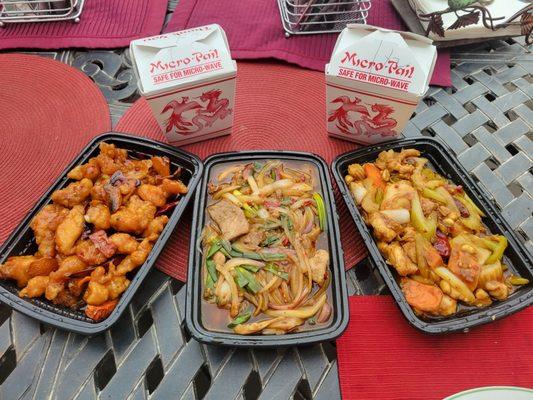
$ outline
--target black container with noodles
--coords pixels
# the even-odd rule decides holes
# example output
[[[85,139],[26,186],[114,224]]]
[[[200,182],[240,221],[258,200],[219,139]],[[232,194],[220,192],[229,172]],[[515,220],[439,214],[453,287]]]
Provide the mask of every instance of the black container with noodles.
[[[280,347],[294,345],[302,345],[332,340],[339,336],[347,326],[349,316],[348,311],[347,293],[342,249],[340,245],[340,233],[338,223],[338,216],[335,208],[331,182],[327,164],[315,154],[284,151],[252,151],[216,154],[205,160],[205,173],[196,195],[190,249],[186,304],[186,326],[194,338],[204,343],[219,345],[247,347]],[[213,203],[207,185],[222,170],[238,164],[264,163],[273,160],[278,160],[294,168],[304,164],[316,178],[314,190],[322,196],[327,216],[325,228],[317,242],[329,251],[329,272],[331,276],[331,282],[328,288],[328,301],[333,311],[327,323],[320,324],[279,335],[270,335],[258,333],[247,335],[240,335],[225,327],[228,322],[228,310],[216,308],[215,304],[210,304],[203,298],[205,279],[203,272],[204,255],[202,253],[202,230],[209,218],[206,208]],[[225,321],[218,328],[213,325],[212,319],[219,317]]]

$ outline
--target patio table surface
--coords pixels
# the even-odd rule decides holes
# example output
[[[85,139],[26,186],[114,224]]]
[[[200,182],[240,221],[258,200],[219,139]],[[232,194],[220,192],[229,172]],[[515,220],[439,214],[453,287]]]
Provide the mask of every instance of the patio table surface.
[[[56,330],[0,305],[0,399],[188,399],[340,399],[335,344],[330,342],[306,347],[275,350],[235,349],[203,345],[191,339],[184,329],[185,285],[154,269],[117,325],[105,334],[89,338]],[[524,242],[529,251],[533,251],[533,176],[531,171],[533,163],[533,56],[523,42],[508,40],[455,49],[452,53],[452,88],[431,87],[404,131],[406,137],[425,135],[436,136],[448,144],[463,165],[483,187]],[[87,51],[67,50],[30,53],[53,58],[78,68],[90,76],[101,89],[108,101],[114,126],[123,114],[139,96],[127,49],[118,49],[113,51]],[[387,290],[379,275],[365,260],[347,273],[349,295],[386,294]],[[178,1],[170,0],[167,19],[177,5]]]

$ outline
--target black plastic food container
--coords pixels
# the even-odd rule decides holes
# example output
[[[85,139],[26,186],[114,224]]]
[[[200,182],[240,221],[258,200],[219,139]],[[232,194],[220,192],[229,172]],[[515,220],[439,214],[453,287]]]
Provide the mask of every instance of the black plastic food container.
[[[163,143],[144,138],[112,133],[106,133],[93,139],[66,168],[57,180],[40,199],[9,237],[0,249],[0,263],[4,262],[10,256],[33,254],[37,248],[33,232],[30,227],[31,220],[43,206],[51,202],[50,197],[53,191],[63,188],[71,182],[66,175],[74,167],[85,162],[99,153],[98,145],[102,142],[111,143],[128,150],[130,156],[136,157],[165,156],[169,158],[172,172],[181,167],[183,172],[180,178],[189,188],[188,193],[182,198],[169,217],[169,221],[159,237],[144,264],[137,269],[128,288],[121,296],[117,305],[109,317],[102,321],[95,323],[82,312],[55,305],[43,298],[24,299],[17,296],[18,289],[15,283],[11,281],[0,281],[0,301],[6,304],[15,310],[55,327],[82,334],[91,335],[99,333],[109,328],[117,321],[128,305],[146,277],[173,231],[190,199],[201,177],[203,169],[203,164],[196,156]]]
[[[186,307],[186,324],[193,337],[201,342],[209,344],[248,347],[280,347],[292,345],[303,345],[335,339],[344,331],[347,326],[349,317],[343,255],[340,245],[340,236],[338,224],[338,215],[335,208],[331,182],[327,165],[320,157],[309,153],[277,151],[251,151],[215,154],[205,161],[205,173],[198,189],[195,202],[189,259]],[[202,269],[201,234],[206,218],[206,205],[208,198],[207,186],[213,168],[222,164],[234,164],[265,160],[300,161],[316,166],[318,172],[322,195],[327,211],[327,235],[329,250],[331,256],[329,269],[332,275],[331,286],[332,297],[329,301],[333,309],[333,316],[331,324],[323,329],[319,329],[297,333],[290,333],[282,335],[240,335],[229,332],[218,332],[206,329],[203,325],[201,316],[202,292]]]
[[[489,199],[486,193],[480,188],[452,154],[451,150],[439,141],[432,138],[419,138],[415,139],[402,139],[364,148],[341,155],[333,162],[332,167],[334,175],[344,199],[359,230],[368,247],[370,260],[376,266],[404,315],[413,326],[425,332],[434,334],[458,331],[468,331],[469,328],[499,319],[525,308],[533,303],[533,257],[521,243],[512,229],[502,218],[498,210]],[[483,211],[486,215],[483,221],[493,234],[500,234],[507,237],[509,244],[504,256],[504,263],[514,272],[531,281],[524,287],[520,287],[504,301],[495,301],[490,306],[436,319],[423,319],[415,315],[405,298],[395,277],[396,273],[392,271],[381,254],[352,197],[344,178],[350,164],[372,162],[376,160],[380,152],[392,149],[398,151],[405,148],[414,148],[420,151],[422,156],[428,159],[436,171],[456,184],[461,185],[467,193]]]

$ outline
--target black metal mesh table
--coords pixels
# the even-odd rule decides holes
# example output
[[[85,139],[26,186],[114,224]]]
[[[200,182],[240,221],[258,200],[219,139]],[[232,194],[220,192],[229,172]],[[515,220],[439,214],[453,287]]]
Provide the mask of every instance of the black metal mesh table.
[[[340,399],[335,343],[274,351],[233,349],[201,345],[189,337],[183,326],[185,293],[184,284],[154,270],[118,324],[105,334],[89,338],[52,329],[0,305],[0,399],[305,399]],[[503,216],[519,234],[529,250],[533,252],[533,177],[532,173],[533,139],[533,55],[522,44],[509,40],[456,50],[452,55],[453,88],[431,88],[405,130],[405,136],[429,135],[439,137],[451,147],[463,164],[482,185],[502,211]],[[114,124],[139,96],[128,53],[123,51],[66,51],[37,53],[62,61],[82,70],[98,84],[109,103]],[[386,290],[378,274],[364,261],[347,273],[349,294],[383,294]],[[169,15],[178,2],[170,1]]]

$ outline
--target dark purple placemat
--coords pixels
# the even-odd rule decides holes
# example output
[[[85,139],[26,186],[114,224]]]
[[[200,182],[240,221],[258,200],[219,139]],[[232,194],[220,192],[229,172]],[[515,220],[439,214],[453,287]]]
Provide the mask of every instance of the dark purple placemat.
[[[285,37],[277,4],[275,0],[250,0],[246,1],[226,0],[180,0],[179,4],[165,31],[171,32],[193,27],[214,23],[220,24],[227,34],[233,57],[237,59],[249,59],[274,58],[286,61],[307,68],[323,71],[325,65],[329,60],[338,34],[322,34]],[[396,12],[389,0],[373,0],[368,19],[368,24],[396,30],[408,30]],[[439,55],[431,82],[432,85],[451,86],[450,57],[448,51],[439,51]]]

